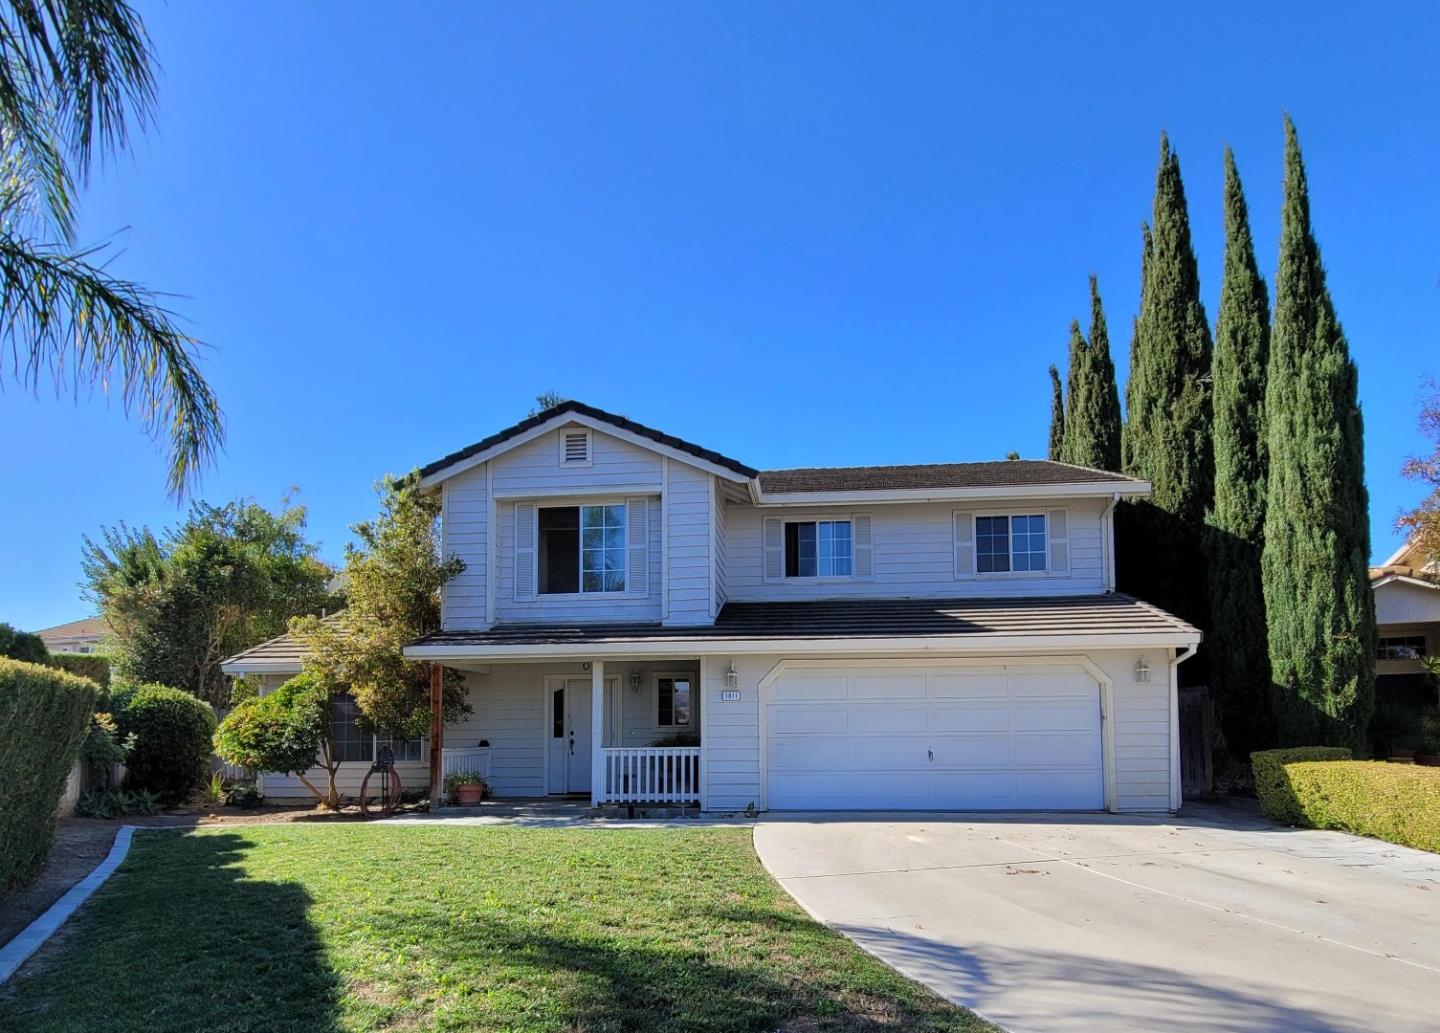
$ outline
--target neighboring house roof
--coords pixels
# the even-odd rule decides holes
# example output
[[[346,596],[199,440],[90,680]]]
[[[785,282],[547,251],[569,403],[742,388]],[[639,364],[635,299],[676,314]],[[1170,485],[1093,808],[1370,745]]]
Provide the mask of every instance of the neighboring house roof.
[[[999,489],[1071,489],[1064,494],[1143,494],[1149,492],[1148,482],[1116,473],[1044,460],[1022,460],[882,466],[810,468],[761,471],[707,448],[578,401],[568,401],[548,409],[469,446],[423,466],[419,472],[423,483],[430,486],[525,442],[553,427],[576,422],[610,428],[643,442],[648,441],[683,458],[690,457],[734,479],[749,483],[757,503],[815,502],[806,496],[870,492],[882,494],[923,491],[947,492],[946,498],[992,494]]]
[[[78,639],[102,639],[110,630],[102,617],[94,616],[43,629],[36,632],[43,640]]]
[[[762,471],[759,475],[760,488],[766,493],[781,494],[808,492],[830,492],[988,487],[1088,483],[1131,482],[1142,484],[1137,479],[1114,473],[1045,460],[1009,460],[982,462],[851,467],[807,468]]]
[[[477,455],[568,413],[574,413],[586,416],[727,469],[746,478],[755,477],[757,470],[712,450],[612,413],[573,400],[560,403],[482,440],[421,467],[420,477],[429,477],[472,456]]]
[[[222,671],[227,674],[264,673],[268,671],[275,673],[299,673],[307,649],[300,640],[287,633],[261,643],[224,660],[221,665]],[[323,618],[326,623],[337,624],[340,616],[339,612]]]
[[[640,645],[680,640],[688,642],[763,642],[767,641],[1000,637],[1159,635],[1198,639],[1200,632],[1187,623],[1129,595],[1104,595],[992,599],[866,599],[771,603],[726,603],[713,625],[668,626],[657,623],[610,623],[506,625],[483,631],[452,630],[433,633],[407,646],[407,654],[422,655],[431,647]]]

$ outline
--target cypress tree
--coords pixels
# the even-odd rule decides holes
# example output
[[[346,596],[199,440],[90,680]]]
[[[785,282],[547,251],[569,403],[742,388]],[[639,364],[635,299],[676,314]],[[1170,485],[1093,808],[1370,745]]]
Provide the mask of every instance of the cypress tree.
[[[1129,414],[1134,411],[1134,392],[1136,381],[1133,375],[1127,379],[1126,392],[1126,423],[1122,425],[1121,444],[1122,472],[1132,469],[1133,461],[1130,452],[1133,439],[1128,426]],[[1138,311],[1144,311],[1146,304],[1146,286],[1152,249],[1152,239],[1149,224],[1142,222],[1141,284]],[[1136,367],[1140,336],[1140,319],[1137,314],[1132,321],[1132,333],[1129,368],[1132,372]]]
[[[1121,468],[1121,418],[1115,368],[1109,347],[1108,332],[1096,276],[1092,274],[1089,279],[1091,302],[1091,318],[1089,348],[1090,356],[1089,368],[1090,384],[1087,402],[1093,422],[1093,452],[1087,465],[1117,473]]]
[[[1178,158],[1162,133],[1152,220],[1142,265],[1143,276],[1142,303],[1136,326],[1127,391],[1128,410],[1123,435],[1124,472],[1152,483],[1151,498],[1127,506],[1118,519],[1125,533],[1117,552],[1117,575],[1123,588],[1203,627],[1207,625],[1202,531],[1213,486],[1210,377],[1212,340],[1199,294],[1199,282]],[[1188,681],[1204,675],[1201,664],[1191,663],[1181,669]]]
[[[1056,366],[1052,364],[1049,368],[1052,390],[1052,403],[1050,429],[1047,455],[1050,460],[1057,461],[1062,458],[1065,420],[1063,389]]]
[[[1088,378],[1086,368],[1089,360],[1087,343],[1084,338],[1078,321],[1071,320],[1067,380],[1064,405],[1065,409],[1064,433],[1060,457],[1063,462],[1077,463],[1075,455],[1087,453],[1090,430],[1084,420],[1084,394],[1088,389]]]
[[[1368,499],[1363,476],[1363,423],[1358,401],[1357,372],[1334,310],[1311,225],[1306,176],[1293,123],[1285,117],[1285,172],[1275,310],[1265,396],[1269,459],[1262,567],[1274,709],[1281,744],[1336,744],[1362,749],[1373,707],[1375,631],[1373,598],[1368,580]]]
[[[1210,626],[1208,649],[1211,689],[1220,705],[1221,726],[1232,755],[1241,759],[1270,741],[1270,674],[1260,560],[1264,529],[1268,455],[1264,419],[1265,372],[1270,348],[1270,313],[1266,286],[1257,266],[1245,199],[1232,152],[1227,146],[1224,155],[1224,275],[1216,327],[1213,372],[1215,490],[1208,535]]]

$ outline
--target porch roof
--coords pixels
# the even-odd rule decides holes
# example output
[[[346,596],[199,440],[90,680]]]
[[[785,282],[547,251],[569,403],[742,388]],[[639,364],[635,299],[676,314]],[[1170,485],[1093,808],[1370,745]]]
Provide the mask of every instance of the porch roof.
[[[1145,602],[1124,594],[993,599],[885,599],[726,604],[713,625],[679,626],[648,623],[508,624],[485,630],[446,630],[428,635],[407,646],[406,655],[435,658],[490,655],[554,655],[582,649],[605,653],[631,648],[639,652],[663,653],[683,649],[735,652],[746,646],[755,651],[803,642],[823,647],[852,642],[878,647],[902,641],[905,648],[933,648],[932,644],[1073,645],[1085,641],[1118,647],[1130,644],[1196,644],[1201,634],[1195,627]]]

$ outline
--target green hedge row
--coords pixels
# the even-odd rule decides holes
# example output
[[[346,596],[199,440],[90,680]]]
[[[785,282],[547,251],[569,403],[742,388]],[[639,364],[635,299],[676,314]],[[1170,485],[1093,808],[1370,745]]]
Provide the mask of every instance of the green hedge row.
[[[99,689],[92,681],[51,667],[0,658],[0,785],[5,795],[0,807],[0,894],[31,880],[43,865],[53,841],[55,814],[71,768],[82,746]]]
[[[1318,758],[1299,756],[1276,761],[1264,754],[1253,754],[1257,789],[1266,814],[1278,821],[1317,828],[1341,830],[1440,853],[1440,768],[1328,757]],[[1314,750],[1266,751],[1270,755],[1318,752]],[[1261,768],[1268,773],[1262,784]]]
[[[108,656],[101,654],[75,653],[51,653],[47,661],[49,665],[89,679],[95,682],[103,689],[108,689],[110,685],[111,662]]]
[[[1350,760],[1352,755],[1348,748],[1336,747],[1299,747],[1255,752],[1251,754],[1252,768],[1257,795],[1266,816],[1279,823],[1291,825],[1305,825],[1306,821],[1303,809],[1291,791],[1283,765],[1297,762]]]

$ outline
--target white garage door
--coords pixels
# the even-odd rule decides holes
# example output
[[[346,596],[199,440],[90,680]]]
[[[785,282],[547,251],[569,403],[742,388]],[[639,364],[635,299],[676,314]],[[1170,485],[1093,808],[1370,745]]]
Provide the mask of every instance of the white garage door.
[[[1056,665],[798,667],[785,670],[765,693],[767,806],[772,809],[937,809],[941,810],[1032,809],[1103,809],[1104,802],[1099,688],[1094,678],[1076,666]]]

